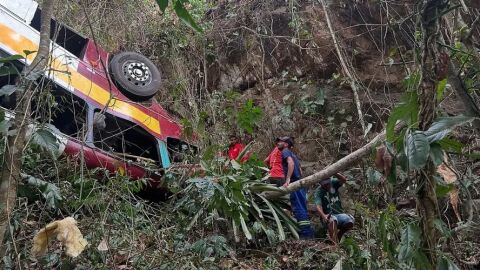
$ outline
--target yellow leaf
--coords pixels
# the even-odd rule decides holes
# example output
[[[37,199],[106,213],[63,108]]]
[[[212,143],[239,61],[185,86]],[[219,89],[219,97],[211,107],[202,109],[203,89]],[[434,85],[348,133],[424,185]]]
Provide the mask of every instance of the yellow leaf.
[[[101,251],[108,251],[108,247],[107,242],[104,238],[97,247],[98,250]]]
[[[442,176],[446,183],[450,184],[455,182],[457,181],[457,177],[455,173],[444,163],[443,163],[439,165],[437,169],[437,172]]]
[[[84,249],[88,243],[84,238],[77,226],[77,223],[74,218],[68,217],[62,220],[55,221],[49,224],[38,232],[33,239],[32,254],[34,256],[40,256],[45,255],[49,241],[55,238],[62,243],[66,250],[65,252],[67,256],[73,257],[77,257]]]
[[[455,183],[457,181],[457,177],[454,171],[444,162],[437,167],[437,173],[443,178],[446,183],[451,184]],[[459,190],[455,187],[449,192],[450,196],[450,202],[454,211],[455,214],[458,220],[461,221],[461,217],[458,209],[459,203]]]

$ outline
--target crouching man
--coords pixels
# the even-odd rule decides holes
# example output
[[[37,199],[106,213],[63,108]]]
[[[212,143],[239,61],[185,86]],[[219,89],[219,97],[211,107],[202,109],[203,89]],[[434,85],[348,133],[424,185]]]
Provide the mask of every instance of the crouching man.
[[[339,189],[346,181],[346,177],[338,173],[333,177],[322,180],[319,187],[315,190],[315,200],[316,208],[322,220],[327,227],[330,239],[336,244],[339,242],[344,234],[354,226],[354,219],[352,215],[344,213],[340,198]]]

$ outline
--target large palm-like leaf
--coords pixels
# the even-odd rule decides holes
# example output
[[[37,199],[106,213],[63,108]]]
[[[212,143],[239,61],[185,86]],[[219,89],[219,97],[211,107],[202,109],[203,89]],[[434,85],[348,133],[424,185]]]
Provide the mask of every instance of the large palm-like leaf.
[[[286,240],[286,230],[290,231],[294,238],[298,238],[298,224],[283,210],[285,203],[284,198],[268,199],[260,193],[264,191],[279,191],[279,189],[259,179],[258,175],[262,175],[263,171],[262,164],[253,159],[245,163],[231,162],[220,159],[210,161],[203,161],[202,166],[208,169],[205,176],[194,178],[187,180],[187,185],[182,192],[182,196],[176,204],[176,209],[186,211],[189,222],[187,230],[207,217],[215,210],[221,219],[230,220],[235,238],[239,241],[239,233],[243,232],[246,239],[251,240],[256,236],[250,231],[254,224],[267,235],[273,231],[278,231],[278,240]]]

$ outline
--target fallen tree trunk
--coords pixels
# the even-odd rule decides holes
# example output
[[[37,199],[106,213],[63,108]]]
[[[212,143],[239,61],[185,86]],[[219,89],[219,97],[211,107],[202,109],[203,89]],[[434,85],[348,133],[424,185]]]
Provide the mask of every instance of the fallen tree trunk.
[[[302,188],[311,186],[318,183],[324,179],[332,176],[337,173],[338,173],[347,169],[364,157],[370,153],[371,149],[384,140],[386,135],[385,131],[379,134],[368,143],[362,147],[346,156],[334,163],[328,166],[322,170],[300,180],[292,183],[285,188],[281,188],[281,191],[277,192],[267,192],[265,196],[271,197],[275,197],[279,196],[296,191]]]

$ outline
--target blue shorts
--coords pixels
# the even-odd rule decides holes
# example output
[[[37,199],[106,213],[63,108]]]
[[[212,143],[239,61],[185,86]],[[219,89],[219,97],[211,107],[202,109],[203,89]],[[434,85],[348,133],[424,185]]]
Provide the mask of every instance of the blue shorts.
[[[340,228],[346,226],[350,224],[354,225],[355,220],[353,216],[348,214],[335,214],[331,216],[332,221],[336,221],[338,227]]]

